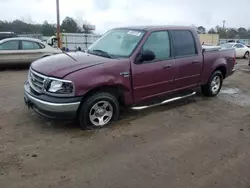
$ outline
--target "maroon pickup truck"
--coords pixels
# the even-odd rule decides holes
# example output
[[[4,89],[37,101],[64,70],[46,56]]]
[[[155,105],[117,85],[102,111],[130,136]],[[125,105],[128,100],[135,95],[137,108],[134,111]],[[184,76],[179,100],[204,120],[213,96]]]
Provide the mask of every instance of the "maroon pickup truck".
[[[137,27],[129,27],[117,28],[110,30],[102,37],[89,47],[86,52],[74,52],[55,55],[37,60],[31,64],[27,80],[24,86],[24,95],[25,103],[40,115],[50,118],[78,118],[80,125],[84,128],[93,128],[105,126],[110,122],[118,119],[120,107],[125,106],[137,110],[166,103],[196,94],[194,90],[201,86],[203,94],[210,97],[215,96],[219,93],[224,79],[234,73],[235,57],[235,53],[234,49],[221,49],[210,47],[202,47],[197,34],[195,30],[191,27],[163,26],[139,26]]]

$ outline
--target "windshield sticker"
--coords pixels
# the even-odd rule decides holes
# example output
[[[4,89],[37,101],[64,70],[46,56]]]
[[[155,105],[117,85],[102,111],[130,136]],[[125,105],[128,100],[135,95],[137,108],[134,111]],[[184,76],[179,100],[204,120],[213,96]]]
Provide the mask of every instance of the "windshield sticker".
[[[140,36],[141,34],[141,32],[133,31],[128,31],[128,33],[127,34],[136,36]]]

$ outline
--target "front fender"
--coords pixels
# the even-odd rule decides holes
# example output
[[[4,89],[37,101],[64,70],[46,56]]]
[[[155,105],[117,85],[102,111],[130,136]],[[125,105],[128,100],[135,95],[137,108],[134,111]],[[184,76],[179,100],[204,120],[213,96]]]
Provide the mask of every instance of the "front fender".
[[[125,92],[131,92],[131,74],[129,77],[125,77],[119,73],[126,71],[129,72],[130,65],[128,60],[124,62],[118,62],[117,64],[111,63],[106,63],[99,65],[80,70],[66,76],[65,79],[72,80],[75,85],[75,95],[78,96],[82,96],[91,90],[92,90],[99,87],[108,86],[118,86],[116,85],[122,86]]]

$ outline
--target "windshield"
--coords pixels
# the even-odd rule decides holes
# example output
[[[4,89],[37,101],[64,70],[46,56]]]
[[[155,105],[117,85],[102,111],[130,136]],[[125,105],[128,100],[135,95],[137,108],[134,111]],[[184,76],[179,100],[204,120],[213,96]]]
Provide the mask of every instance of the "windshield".
[[[233,48],[231,47],[235,44],[225,43],[220,45],[222,46],[220,47],[229,48]]]
[[[99,39],[89,47],[87,52],[89,53],[93,53],[97,55],[105,55],[105,57],[129,57],[138,44],[142,38],[145,32],[143,31],[134,30],[120,29],[115,29],[107,32],[104,36]]]

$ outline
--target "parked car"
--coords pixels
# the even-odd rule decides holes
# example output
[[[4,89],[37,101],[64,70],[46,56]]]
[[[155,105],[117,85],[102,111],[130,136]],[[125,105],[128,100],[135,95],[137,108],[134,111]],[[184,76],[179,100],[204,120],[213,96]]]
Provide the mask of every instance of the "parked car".
[[[250,48],[247,46],[243,44],[239,43],[226,43],[219,45],[223,48],[235,48],[236,52],[236,57],[239,58],[244,58],[248,59],[249,58]]]
[[[0,32],[0,40],[2,40],[8,38],[17,37],[17,34],[13,32]]]
[[[49,118],[78,118],[81,126],[86,129],[106,126],[111,121],[115,121],[119,117],[120,107],[123,106],[130,107],[135,110],[144,109],[194,95],[196,88],[201,86],[203,94],[210,97],[216,96],[220,90],[224,79],[233,74],[235,62],[235,49],[230,49],[210,48],[207,52],[206,47],[202,48],[197,32],[192,27],[167,27],[155,26],[147,27],[132,27],[116,28],[111,30],[90,46],[86,53],[80,52],[72,52],[67,55],[61,54],[38,60],[32,63],[29,71],[28,78],[24,86],[24,95],[25,103],[39,114]]]
[[[31,38],[22,38],[16,37],[18,38],[10,38],[4,39],[0,41],[0,65],[8,66],[9,65],[13,64],[18,65],[25,64],[29,64],[34,61],[40,58],[60,53],[62,53],[62,51],[56,48],[52,48],[52,47],[44,43],[40,40]]]

